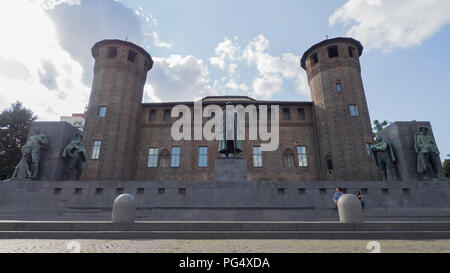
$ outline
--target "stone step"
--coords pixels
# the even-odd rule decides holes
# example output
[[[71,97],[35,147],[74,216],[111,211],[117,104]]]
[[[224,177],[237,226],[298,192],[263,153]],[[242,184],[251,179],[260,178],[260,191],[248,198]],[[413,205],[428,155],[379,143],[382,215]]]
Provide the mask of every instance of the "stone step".
[[[421,222],[368,222],[356,224],[343,224],[336,222],[137,222],[133,224],[113,224],[109,222],[41,222],[7,221],[0,221],[0,231],[7,232],[38,232],[42,231],[55,232],[94,232],[98,231],[107,232],[122,231],[145,232],[153,231],[170,232],[420,232],[424,231],[431,232],[450,232],[450,222],[439,222],[435,221]]]
[[[263,231],[83,231],[0,231],[0,239],[49,239],[72,240],[90,239],[117,240],[129,240],[156,239],[163,240],[167,239],[178,240],[227,240],[231,239],[240,240],[260,239],[271,240],[290,240],[294,239],[303,240],[427,240],[450,239],[450,231],[444,231],[356,231]]]

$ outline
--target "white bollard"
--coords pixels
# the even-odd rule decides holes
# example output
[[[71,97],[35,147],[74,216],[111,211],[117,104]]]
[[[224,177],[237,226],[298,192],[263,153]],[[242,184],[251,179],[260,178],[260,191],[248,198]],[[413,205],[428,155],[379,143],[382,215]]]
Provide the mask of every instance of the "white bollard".
[[[360,223],[364,222],[364,218],[361,203],[359,199],[355,196],[351,194],[345,194],[339,198],[338,204],[338,208],[340,220],[341,223]]]
[[[116,198],[113,205],[112,218],[112,222],[115,223],[134,223],[135,221],[136,204],[134,196],[130,194],[122,194]]]

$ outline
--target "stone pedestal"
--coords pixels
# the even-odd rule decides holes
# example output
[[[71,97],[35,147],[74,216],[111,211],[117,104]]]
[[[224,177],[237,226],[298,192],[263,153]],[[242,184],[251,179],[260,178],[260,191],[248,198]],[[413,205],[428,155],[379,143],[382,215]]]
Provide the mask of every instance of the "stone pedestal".
[[[343,223],[360,223],[364,222],[364,218],[361,203],[359,199],[355,196],[352,194],[345,194],[339,198],[338,205],[339,214],[340,222]]]
[[[397,159],[396,165],[400,179],[404,181],[419,180],[422,178],[417,172],[417,156],[414,145],[414,137],[417,132],[419,132],[420,127],[424,126],[429,128],[429,134],[433,136],[432,128],[430,122],[423,122],[414,121],[410,122],[396,122],[385,128],[380,132],[380,136],[391,144]],[[441,174],[443,178],[443,172],[442,167],[439,163],[438,169]]]
[[[216,182],[242,182],[247,181],[247,160],[240,158],[219,158],[215,160],[214,171],[214,178]]]
[[[49,146],[47,150],[41,150],[40,159],[40,171],[39,180],[52,181],[58,181],[62,180],[66,163],[62,158],[62,154],[64,149],[70,142],[74,138],[76,134],[81,132],[75,127],[66,122],[33,122],[30,128],[28,137],[35,135],[35,130],[37,129],[48,138]],[[25,167],[21,161],[21,166],[19,170],[19,179],[26,176]]]
[[[116,198],[113,204],[112,221],[113,223],[124,224],[130,224],[135,222],[136,204],[136,202],[134,196],[129,194],[122,194]]]

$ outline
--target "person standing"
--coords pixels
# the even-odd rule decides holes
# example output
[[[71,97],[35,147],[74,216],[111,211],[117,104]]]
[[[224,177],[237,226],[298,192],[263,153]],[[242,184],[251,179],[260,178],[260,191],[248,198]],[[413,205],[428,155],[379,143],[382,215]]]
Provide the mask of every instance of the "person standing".
[[[333,197],[333,201],[335,204],[337,208],[338,202],[340,198],[344,193],[342,192],[340,187],[337,187]]]

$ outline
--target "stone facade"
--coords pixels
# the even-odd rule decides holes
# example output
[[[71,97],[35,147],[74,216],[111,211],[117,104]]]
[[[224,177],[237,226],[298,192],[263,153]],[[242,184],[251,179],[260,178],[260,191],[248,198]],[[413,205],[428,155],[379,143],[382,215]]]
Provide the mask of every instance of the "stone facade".
[[[324,41],[312,47],[306,52],[301,61],[302,66],[307,72],[312,94],[312,102],[290,101],[259,101],[243,96],[209,97],[203,99],[203,108],[209,104],[215,104],[223,107],[229,101],[236,105],[280,105],[280,145],[278,151],[262,153],[262,166],[254,167],[253,147],[261,145],[260,141],[244,141],[244,151],[239,156],[247,160],[248,181],[284,181],[355,180],[363,181],[376,180],[380,177],[375,165],[370,159],[366,145],[372,142],[371,124],[361,76],[359,57],[362,53],[362,46],[358,41],[348,38],[337,38]],[[152,181],[214,181],[214,161],[221,156],[218,152],[218,141],[174,141],[171,136],[171,126],[176,119],[170,117],[170,111],[175,105],[182,104],[187,105],[193,114],[194,102],[141,103],[146,76],[152,65],[152,59],[143,49],[130,43],[116,40],[106,40],[98,43],[91,49],[96,60],[94,80],[88,111],[84,138],[89,157],[84,175],[84,180],[129,180]],[[199,166],[200,147],[208,147],[206,158],[207,166]],[[300,165],[298,147],[306,150],[306,160]],[[157,164],[149,164],[150,149],[157,153]],[[328,57],[328,48],[336,46],[337,57]],[[179,156],[171,154],[174,147],[179,147]],[[136,53],[134,62],[130,61],[130,52]],[[180,164],[172,167],[171,160],[179,160]],[[355,105],[354,110],[349,109],[350,105]],[[96,142],[97,151],[93,148]]]

